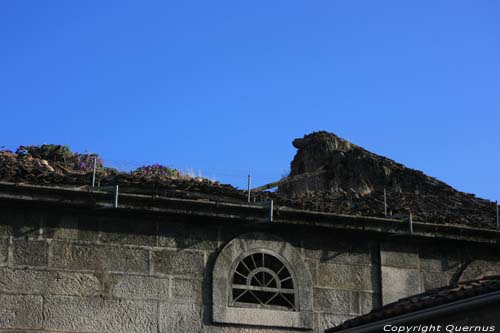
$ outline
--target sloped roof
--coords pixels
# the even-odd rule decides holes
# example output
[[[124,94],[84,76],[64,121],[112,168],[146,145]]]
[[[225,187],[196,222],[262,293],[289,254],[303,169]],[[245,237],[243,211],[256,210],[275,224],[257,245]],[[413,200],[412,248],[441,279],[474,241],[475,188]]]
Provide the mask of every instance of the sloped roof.
[[[377,155],[327,132],[315,132],[293,142],[298,151],[292,163],[292,176],[305,172],[314,171],[319,166],[325,169],[325,173],[311,180],[311,184],[317,184],[316,188],[305,190],[296,183],[285,184],[276,192],[253,192],[252,196],[257,202],[272,199],[276,206],[282,206],[301,210],[368,217],[380,217],[398,220],[406,220],[411,212],[415,222],[489,229],[496,229],[495,203],[454,189],[446,184],[419,171],[407,168],[401,164],[382,156]],[[96,183],[101,186],[120,185],[120,193],[136,193],[184,199],[199,199],[240,203],[247,202],[247,193],[230,185],[195,177],[171,177],[163,175],[132,172],[124,172],[100,167],[96,175]],[[69,163],[60,159],[52,159],[34,154],[18,154],[0,150],[0,181],[6,182],[53,186],[83,187],[92,184],[92,172],[87,168],[80,168],[74,163]],[[384,215],[384,190],[386,190],[386,198],[388,217]]]
[[[170,197],[191,199],[204,198],[210,199],[215,198],[226,201],[243,201],[246,197],[245,193],[231,186],[199,177],[173,177],[154,174],[149,174],[134,172],[121,172],[108,168],[99,168],[96,173],[96,186],[121,185],[121,192],[148,194]],[[72,164],[62,161],[53,161],[26,155],[22,155],[4,151],[0,151],[0,181],[18,183],[24,183],[37,185],[77,187],[91,186],[93,174],[92,170],[74,168]]]
[[[325,331],[324,333],[337,332],[362,326],[368,324],[408,314],[442,305],[447,304],[481,295],[483,295],[500,290],[500,275],[496,275],[470,281],[460,282],[454,285],[429,290],[423,293],[405,298],[373,310],[369,313],[347,321],[340,325]]]
[[[294,140],[293,144],[298,150],[291,164],[291,176],[314,172],[321,168],[326,172],[305,180],[280,186],[277,194],[282,204],[289,207],[343,214],[379,217],[384,217],[384,190],[386,194],[387,212],[389,218],[401,219],[408,218],[411,211],[414,221],[426,222],[438,224],[449,224],[483,228],[496,228],[496,215],[495,202],[479,198],[472,194],[458,191],[447,184],[420,171],[409,168],[400,163],[369,151],[331,133],[321,131],[309,134],[299,139]]]

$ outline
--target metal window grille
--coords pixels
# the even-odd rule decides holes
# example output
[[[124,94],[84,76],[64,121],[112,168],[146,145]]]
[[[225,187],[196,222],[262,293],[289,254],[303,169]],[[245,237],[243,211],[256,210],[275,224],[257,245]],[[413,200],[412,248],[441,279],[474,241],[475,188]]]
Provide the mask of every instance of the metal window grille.
[[[240,260],[233,270],[231,279],[232,283],[232,292],[229,305],[234,306],[264,308],[291,311],[297,311],[296,301],[297,299],[297,293],[292,273],[287,264],[275,255],[263,250],[245,256]]]

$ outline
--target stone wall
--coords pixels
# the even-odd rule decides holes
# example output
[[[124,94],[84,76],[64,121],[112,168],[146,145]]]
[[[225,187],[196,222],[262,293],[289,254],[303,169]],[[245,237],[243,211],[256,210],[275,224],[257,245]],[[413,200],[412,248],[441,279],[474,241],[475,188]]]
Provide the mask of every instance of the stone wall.
[[[366,234],[358,234],[307,227],[261,223],[238,223],[179,216],[125,214],[113,209],[99,211],[52,209],[21,209],[2,207],[0,211],[0,331],[19,330],[26,332],[154,332],[254,333],[303,332],[305,330],[214,324],[211,317],[212,270],[217,255],[228,242],[238,236],[250,232],[270,233],[286,241],[298,251],[307,265],[313,281],[314,332],[318,332],[369,311],[382,303],[446,283],[463,255],[457,248],[457,244],[420,243]],[[470,265],[464,274],[471,277],[486,271],[500,271],[500,258],[484,254],[491,252],[491,248],[470,247],[471,255],[483,260]]]
[[[460,271],[460,266],[465,265],[463,272],[460,276],[459,281],[473,280],[483,276],[500,274],[500,255],[498,248],[470,243],[463,243],[439,240],[414,242],[402,241],[392,239],[380,241],[381,267],[381,280],[383,300],[383,304],[390,303],[404,297],[420,293],[430,289],[449,285],[456,272]]]

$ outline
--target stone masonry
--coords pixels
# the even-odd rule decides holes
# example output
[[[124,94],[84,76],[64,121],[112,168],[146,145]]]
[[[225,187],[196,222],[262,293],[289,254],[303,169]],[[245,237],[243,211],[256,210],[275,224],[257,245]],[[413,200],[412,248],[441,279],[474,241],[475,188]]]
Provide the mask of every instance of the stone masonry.
[[[218,254],[227,243],[242,234],[258,232],[270,234],[286,241],[300,254],[312,278],[313,290],[313,330],[304,331],[319,333],[346,320],[368,312],[374,307],[435,287],[446,285],[464,260],[471,260],[461,277],[466,279],[493,272],[500,273],[500,256],[495,245],[482,245],[455,240],[423,239],[408,237],[394,237],[366,232],[326,229],[314,226],[244,222],[230,222],[215,218],[198,218],[193,215],[140,214],[111,209],[94,210],[59,207],[21,207],[2,205],[0,211],[0,332],[82,332],[227,333],[278,333],[305,332],[300,329],[280,328],[214,323],[212,319],[212,270]]]

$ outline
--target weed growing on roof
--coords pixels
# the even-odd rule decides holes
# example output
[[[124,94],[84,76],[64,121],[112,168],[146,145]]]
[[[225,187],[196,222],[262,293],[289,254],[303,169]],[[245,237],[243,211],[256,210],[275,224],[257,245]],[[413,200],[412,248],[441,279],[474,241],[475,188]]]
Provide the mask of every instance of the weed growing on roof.
[[[44,159],[49,161],[58,162],[65,162],[71,158],[73,154],[72,153],[67,145],[42,144],[44,145],[37,145],[21,146],[16,150],[16,154],[20,156],[30,156],[34,158]]]
[[[54,163],[60,163],[74,170],[83,171],[92,171],[94,164],[94,159],[96,159],[96,168],[101,171],[104,167],[102,159],[97,154],[91,153],[87,153],[81,154],[77,153],[73,153],[67,145],[44,144],[38,145],[20,146],[15,152],[21,157],[30,157],[48,161]]]
[[[36,145],[20,146],[13,155],[17,155],[17,158],[24,159],[35,159],[45,161],[45,164],[61,169],[65,172],[71,171],[86,172],[93,172],[94,160],[96,164],[96,171],[108,174],[116,174],[120,173],[117,169],[105,167],[103,161],[98,154],[92,153],[73,153],[67,145],[44,144],[42,145]],[[148,165],[142,166],[130,172],[132,176],[163,179],[170,178],[181,179],[200,178],[183,174],[181,171],[159,164]],[[0,149],[0,152],[12,153],[9,151]]]
[[[179,170],[173,169],[169,167],[157,164],[142,166],[131,172],[134,175],[152,177],[159,177],[164,178],[162,177],[173,178],[181,178],[182,174]]]

